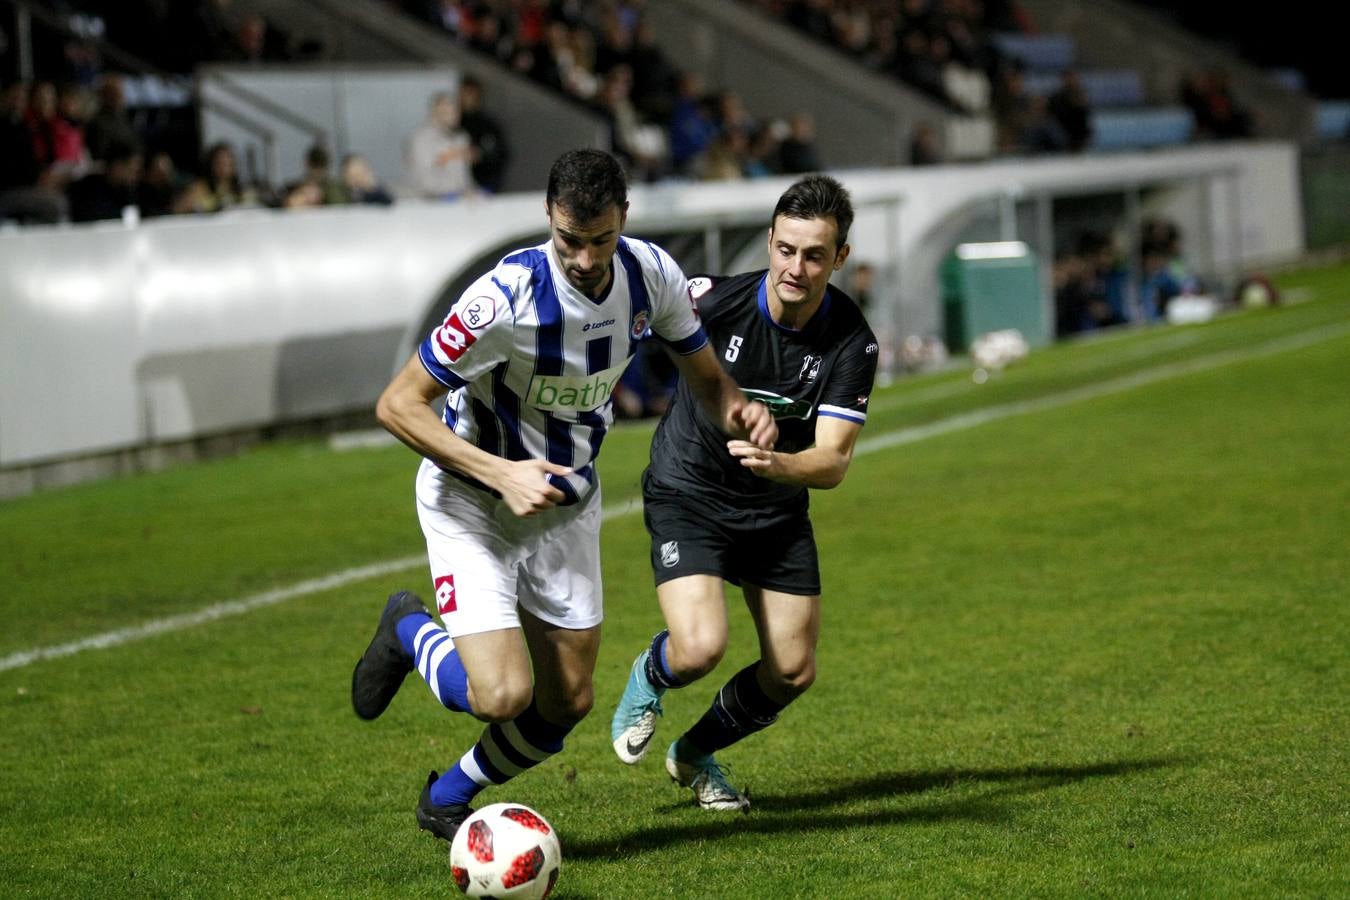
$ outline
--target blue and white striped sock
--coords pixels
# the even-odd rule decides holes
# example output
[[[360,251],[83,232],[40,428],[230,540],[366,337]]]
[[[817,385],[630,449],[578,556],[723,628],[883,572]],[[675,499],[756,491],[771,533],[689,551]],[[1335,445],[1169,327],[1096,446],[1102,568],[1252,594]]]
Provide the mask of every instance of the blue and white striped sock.
[[[542,719],[533,700],[529,707],[514,720],[488,725],[475,745],[431,787],[430,796],[432,803],[439,806],[468,803],[483,789],[491,785],[499,785],[535,766],[562,750],[564,739],[574,726],[560,726]]]
[[[398,621],[396,628],[400,642],[413,657],[417,670],[441,704],[450,710],[471,712],[468,696],[467,674],[452,640],[444,628],[438,625],[427,615],[415,612]]]

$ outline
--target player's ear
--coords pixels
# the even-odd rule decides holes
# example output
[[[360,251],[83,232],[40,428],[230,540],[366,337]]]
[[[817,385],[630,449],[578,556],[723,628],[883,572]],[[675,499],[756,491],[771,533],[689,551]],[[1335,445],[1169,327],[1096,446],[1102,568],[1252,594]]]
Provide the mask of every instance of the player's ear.
[[[625,228],[627,215],[629,208],[629,202],[625,200],[620,209],[620,218],[619,229],[621,232]]]
[[[833,269],[836,271],[840,270],[843,266],[849,255],[851,249],[850,245],[846,244],[837,251]]]

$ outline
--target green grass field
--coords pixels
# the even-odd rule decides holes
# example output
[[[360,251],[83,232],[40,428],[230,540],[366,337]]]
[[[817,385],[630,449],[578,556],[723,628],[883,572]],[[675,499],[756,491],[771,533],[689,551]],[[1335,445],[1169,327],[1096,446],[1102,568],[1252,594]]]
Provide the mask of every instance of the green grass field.
[[[1048,349],[977,386],[963,369],[903,381],[876,394],[861,450],[843,487],[813,497],[826,584],[819,681],[774,727],[721,755],[755,797],[751,815],[702,813],[666,779],[657,753],[632,770],[618,764],[608,745],[608,719],[632,658],[659,625],[640,516],[619,511],[604,526],[607,628],[596,678],[598,705],[558,757],[482,800],[520,800],[544,811],[564,838],[559,898],[1003,896],[1350,897],[1350,268],[1285,275],[1280,284],[1305,303],[1227,316],[1209,325],[1132,332]],[[427,770],[448,765],[478,736],[475,721],[444,712],[414,679],[377,723],[359,722],[349,710],[349,674],[391,589],[429,587],[421,564],[373,577],[346,576],[239,614],[49,659],[35,652],[421,553],[410,490],[415,458],[401,446],[334,453],[319,441],[273,445],[229,459],[0,503],[0,895],[7,897],[438,897],[453,891],[443,849],[414,825],[412,810]],[[710,679],[668,697],[659,742],[693,723],[718,685],[755,655],[748,615],[734,609],[728,658]],[[634,498],[651,428],[617,428],[601,459],[608,507]]]

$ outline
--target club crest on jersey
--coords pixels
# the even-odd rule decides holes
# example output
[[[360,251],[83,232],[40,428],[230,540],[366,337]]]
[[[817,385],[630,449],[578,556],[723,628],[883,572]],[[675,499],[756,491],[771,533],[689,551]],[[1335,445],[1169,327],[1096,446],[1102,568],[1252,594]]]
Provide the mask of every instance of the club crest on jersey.
[[[453,363],[459,360],[464,352],[476,339],[475,335],[463,325],[458,312],[453,312],[435,333],[436,342],[449,361]]]
[[[677,541],[670,541],[662,544],[660,550],[661,559],[662,565],[666,568],[671,568],[678,564],[680,560],[680,555]]]
[[[650,330],[649,314],[647,310],[641,310],[634,316],[630,333],[633,340],[640,340],[648,334]]]
[[[479,330],[492,322],[495,317],[495,302],[489,297],[477,297],[464,307],[459,314],[464,325],[471,331]]]
[[[439,612],[443,615],[456,611],[457,607],[454,580],[454,575],[437,576],[434,581],[436,602]]]
[[[818,375],[823,357],[807,355],[803,359],[802,366],[799,375],[799,381],[808,384],[813,383]]]

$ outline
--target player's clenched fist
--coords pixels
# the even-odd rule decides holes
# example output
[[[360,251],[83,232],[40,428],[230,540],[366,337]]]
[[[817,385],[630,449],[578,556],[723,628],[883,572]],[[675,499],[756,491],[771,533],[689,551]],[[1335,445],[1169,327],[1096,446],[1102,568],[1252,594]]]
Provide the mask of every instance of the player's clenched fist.
[[[758,402],[737,402],[728,412],[729,432],[745,439],[756,446],[765,450],[772,449],[777,439],[778,433],[776,424],[766,405]]]
[[[570,468],[540,459],[528,459],[508,463],[502,476],[495,485],[513,514],[517,516],[531,516],[555,506],[565,499],[563,492],[549,482],[548,475],[567,476],[573,472]]]

